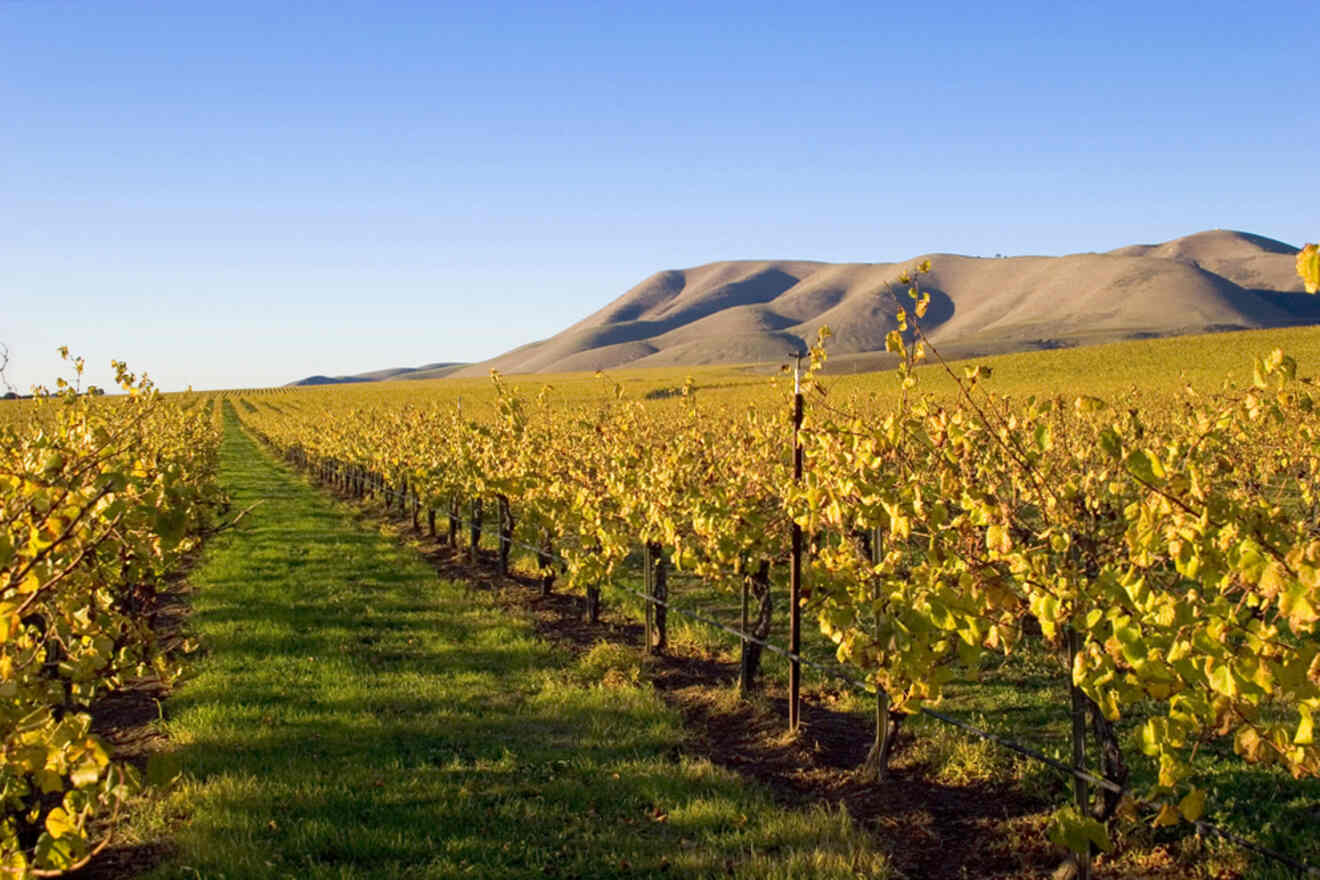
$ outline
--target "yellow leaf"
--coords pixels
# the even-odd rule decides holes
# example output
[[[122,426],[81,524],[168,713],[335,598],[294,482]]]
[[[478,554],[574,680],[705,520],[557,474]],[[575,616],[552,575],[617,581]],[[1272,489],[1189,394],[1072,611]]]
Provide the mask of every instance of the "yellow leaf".
[[[63,807],[55,807],[47,816],[45,824],[47,830],[54,838],[58,839],[68,834],[78,834],[78,829],[71,816],[66,811]]]
[[[1178,810],[1188,822],[1194,822],[1200,818],[1204,811],[1205,797],[1205,792],[1194,787],[1179,803]]]
[[[1153,827],[1159,827],[1172,826],[1178,824],[1180,815],[1178,809],[1171,804],[1166,803],[1161,808],[1159,813],[1153,822]]]
[[[987,528],[985,538],[988,549],[1001,554],[1006,554],[1012,551],[1012,543],[1007,528],[999,523]]]
[[[1297,272],[1302,279],[1307,293],[1314,294],[1320,291],[1320,248],[1315,244],[1307,244],[1298,254],[1296,260]]]
[[[100,777],[100,770],[95,760],[90,758],[70,768],[69,776],[71,781],[76,788],[84,788],[95,784]]]
[[[1277,561],[1272,561],[1263,569],[1258,585],[1259,593],[1266,598],[1272,598],[1280,593],[1285,587],[1286,583],[1285,579],[1286,574],[1281,564]]]
[[[1292,742],[1297,745],[1310,745],[1314,743],[1313,734],[1313,720],[1312,713],[1309,707],[1304,704],[1298,706],[1301,717],[1297,731]]]

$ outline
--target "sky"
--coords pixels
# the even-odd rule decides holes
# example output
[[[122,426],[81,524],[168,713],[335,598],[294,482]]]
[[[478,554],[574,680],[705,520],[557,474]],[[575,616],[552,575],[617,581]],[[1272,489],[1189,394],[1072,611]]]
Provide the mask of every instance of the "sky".
[[[88,381],[108,385],[112,357],[150,375],[165,389],[275,386],[305,376],[485,358],[560,331],[658,270],[744,257],[889,262],[927,253],[1061,254],[1162,241],[1210,228],[1241,229],[1299,245],[1319,238],[1320,123],[1312,4],[1139,3],[644,3],[132,3],[113,0],[0,0],[0,341],[10,350],[6,379],[21,390],[67,373],[54,350],[62,344],[88,359]]]

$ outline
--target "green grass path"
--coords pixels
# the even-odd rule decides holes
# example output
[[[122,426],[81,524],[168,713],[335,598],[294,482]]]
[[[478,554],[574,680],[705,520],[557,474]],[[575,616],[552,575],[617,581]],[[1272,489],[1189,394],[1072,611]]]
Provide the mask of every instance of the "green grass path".
[[[170,839],[173,852],[151,877],[503,877],[718,876],[783,877],[884,876],[885,860],[838,813],[777,808],[763,791],[708,763],[682,755],[680,722],[648,687],[633,684],[631,652],[601,648],[579,662],[535,637],[528,623],[442,579],[415,552],[357,523],[352,511],[278,464],[242,433],[228,408],[221,473],[237,509],[262,501],[240,528],[216,537],[190,579],[196,589],[191,623],[205,650],[192,661],[195,673],[168,702],[166,727],[175,749],[162,763],[182,773],[169,793],[151,801],[136,829],[141,840]]]

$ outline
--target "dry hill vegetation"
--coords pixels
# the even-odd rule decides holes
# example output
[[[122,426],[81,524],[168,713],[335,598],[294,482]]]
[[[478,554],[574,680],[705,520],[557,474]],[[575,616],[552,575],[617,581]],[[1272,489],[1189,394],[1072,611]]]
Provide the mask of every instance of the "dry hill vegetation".
[[[891,290],[895,277],[911,264],[930,258],[934,271],[922,280],[934,298],[925,322],[931,338],[950,357],[1066,347],[1139,338],[1320,323],[1320,307],[1304,293],[1295,269],[1296,247],[1245,232],[1213,230],[1155,245],[1136,245],[1112,251],[1055,257],[983,258],[931,253],[904,263],[832,263],[801,261],[731,261],[655,274],[608,305],[556,335],[455,372],[457,376],[485,376],[491,368],[510,374],[780,361],[790,350],[802,350],[823,324],[835,330],[831,350],[840,365],[855,370],[884,365],[884,338],[895,325]]]

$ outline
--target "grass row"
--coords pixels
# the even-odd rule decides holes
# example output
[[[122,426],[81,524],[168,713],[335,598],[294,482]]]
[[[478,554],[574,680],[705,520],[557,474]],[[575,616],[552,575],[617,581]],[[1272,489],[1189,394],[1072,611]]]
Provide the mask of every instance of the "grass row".
[[[168,856],[148,874],[153,878],[557,877],[675,876],[816,877],[887,876],[887,860],[841,812],[778,807],[766,791],[685,752],[682,724],[650,688],[609,671],[614,661],[607,650],[576,659],[535,637],[529,625],[463,585],[444,581],[412,551],[356,523],[350,511],[275,463],[241,432],[229,407],[222,456],[222,476],[238,510],[260,501],[243,527],[215,538],[191,579],[196,591],[191,625],[205,648],[194,675],[166,705],[171,751],[153,758],[152,776],[178,776],[165,795],[146,802],[131,832],[138,842],[170,841]]]
[[[1061,761],[1070,762],[1070,697],[1062,657],[1038,636],[1025,639],[1019,650],[1007,657],[987,655],[974,676],[957,678],[946,686],[940,711],[1037,749]],[[1277,766],[1250,765],[1234,754],[1226,737],[1201,747],[1195,761],[1209,795],[1206,819],[1269,848],[1316,866],[1320,862],[1320,779],[1296,779]],[[1071,799],[1071,781],[1055,770],[926,716],[914,716],[906,723],[912,737],[894,759],[903,766],[918,767],[933,781],[956,786],[1009,781],[1059,807]],[[740,623],[740,597],[679,577],[670,577],[670,603],[738,629]],[[804,693],[856,717],[859,738],[871,735],[874,698],[810,668],[804,670]],[[1156,782],[1159,766],[1141,753],[1138,735],[1142,721],[1162,708],[1153,704],[1125,706],[1125,719],[1119,724],[1124,755],[1133,773],[1129,783],[1137,793]],[[681,650],[688,648],[734,663],[739,653],[736,640],[712,626],[671,614],[670,639]],[[1212,876],[1219,870],[1231,876],[1244,869],[1252,877],[1291,879],[1293,871],[1234,846],[1210,840],[1207,867]],[[1138,850],[1177,845],[1189,829],[1185,826],[1154,833],[1147,825],[1151,817],[1138,814],[1116,824],[1124,846]],[[803,619],[803,657],[834,666],[834,648],[810,619]],[[776,692],[787,693],[788,662],[768,652],[763,658],[765,683]],[[644,620],[643,602],[624,591],[607,592],[615,614],[635,622]],[[787,645],[786,586],[781,585],[772,642]],[[634,590],[642,590],[640,562],[620,580]],[[535,561],[529,556],[520,561],[531,571]]]
[[[948,686],[940,710],[1040,750],[1064,762],[1070,761],[1070,710],[1066,676],[1058,653],[1039,638],[1030,638],[1010,657],[987,656],[975,676],[957,679]],[[1320,863],[1320,836],[1313,831],[1320,818],[1320,779],[1295,780],[1277,767],[1248,765],[1234,754],[1226,740],[1201,747],[1197,757],[1201,784],[1210,791],[1209,820],[1267,847],[1313,864]],[[1071,781],[1052,769],[923,715],[908,720],[911,737],[895,760],[899,766],[914,768],[934,782],[955,787],[1011,782],[1049,804],[1062,806],[1071,799]],[[1151,816],[1136,812],[1117,820],[1118,842],[1126,854],[1115,867],[1118,871],[1136,870],[1155,853],[1180,853],[1189,870],[1194,862],[1209,876],[1292,877],[1292,871],[1220,840],[1187,840],[1187,826],[1155,832],[1148,825]],[[726,633],[702,622],[670,615],[670,642],[678,652],[718,658],[731,666],[728,678],[709,685],[733,689],[737,642]],[[677,606],[738,628],[740,615],[738,596],[671,572],[670,599]],[[810,669],[805,672],[807,695],[855,717],[859,739],[870,736],[873,698]],[[1141,753],[1137,735],[1141,722],[1160,706],[1130,705],[1120,726],[1125,756],[1132,770],[1131,784],[1137,793],[1154,782],[1159,768]],[[606,598],[614,618],[640,624],[644,615],[642,602],[627,590],[606,588]],[[819,662],[832,664],[833,647],[808,619],[804,624],[803,655]],[[773,654],[765,654],[763,673],[770,690],[783,694],[787,688],[787,663]],[[616,577],[617,586],[642,590],[640,553]],[[786,589],[781,584],[774,641],[785,644],[787,625],[782,598]],[[536,559],[526,554],[515,558],[515,566],[530,576],[536,572]],[[494,552],[498,543],[489,527],[483,533],[483,549]]]

